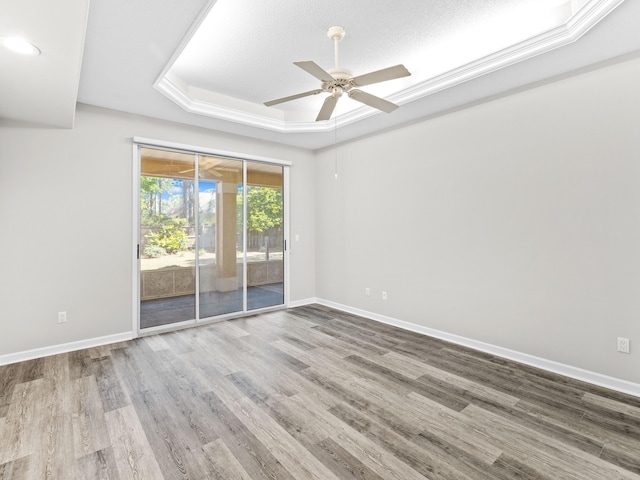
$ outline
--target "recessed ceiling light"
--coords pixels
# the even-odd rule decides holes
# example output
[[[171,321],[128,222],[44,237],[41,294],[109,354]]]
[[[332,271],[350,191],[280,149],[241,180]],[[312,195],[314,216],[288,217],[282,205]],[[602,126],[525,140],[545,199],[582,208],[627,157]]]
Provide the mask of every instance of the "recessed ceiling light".
[[[23,55],[30,55],[35,56],[41,54],[40,50],[34,45],[30,43],[23,38],[19,37],[6,37],[1,40],[3,45],[10,50]]]

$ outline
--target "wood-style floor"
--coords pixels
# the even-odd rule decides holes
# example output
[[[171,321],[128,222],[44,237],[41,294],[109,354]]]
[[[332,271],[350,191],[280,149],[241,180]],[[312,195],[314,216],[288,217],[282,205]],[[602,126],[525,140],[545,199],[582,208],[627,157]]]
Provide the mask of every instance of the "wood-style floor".
[[[145,479],[282,479],[292,480],[373,479],[640,479],[640,398],[627,396],[319,306],[308,306],[245,318],[0,367],[0,479]]]

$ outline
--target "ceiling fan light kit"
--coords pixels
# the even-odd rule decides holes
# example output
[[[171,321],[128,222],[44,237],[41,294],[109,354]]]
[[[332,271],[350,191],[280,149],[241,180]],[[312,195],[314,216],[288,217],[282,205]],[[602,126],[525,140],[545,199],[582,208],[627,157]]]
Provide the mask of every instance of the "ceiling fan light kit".
[[[339,54],[338,45],[345,35],[345,30],[339,26],[333,26],[328,29],[327,34],[328,38],[334,42],[335,62],[335,67],[327,71],[312,61],[299,61],[294,64],[321,81],[321,88],[265,102],[265,106],[272,106],[308,96],[314,95],[325,92],[330,94],[325,100],[315,121],[322,121],[330,119],[338,101],[344,92],[351,98],[359,102],[385,112],[389,113],[398,108],[397,104],[355,88],[386,81],[411,75],[409,71],[401,64],[354,77],[349,69],[339,67]]]

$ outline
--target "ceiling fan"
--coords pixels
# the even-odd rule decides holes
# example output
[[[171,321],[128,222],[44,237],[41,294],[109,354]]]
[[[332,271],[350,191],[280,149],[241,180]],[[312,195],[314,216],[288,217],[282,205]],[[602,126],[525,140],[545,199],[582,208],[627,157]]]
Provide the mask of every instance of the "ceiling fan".
[[[334,42],[335,58],[335,68],[325,70],[313,61],[302,61],[293,63],[321,81],[321,88],[263,103],[267,106],[271,106],[324,92],[331,94],[325,100],[315,121],[321,121],[330,119],[339,98],[346,92],[349,97],[364,104],[388,113],[396,109],[398,105],[376,96],[355,88],[412,75],[402,64],[353,77],[350,70],[339,67],[338,58],[338,43],[345,37],[345,30],[339,26],[332,26],[327,32],[327,36]]]
[[[207,179],[222,178],[224,174],[219,170],[225,170],[218,167],[220,165],[224,163],[224,160],[207,157],[201,157],[199,167],[198,169],[199,173],[198,177]],[[195,167],[178,171],[178,174],[190,173],[195,171]]]

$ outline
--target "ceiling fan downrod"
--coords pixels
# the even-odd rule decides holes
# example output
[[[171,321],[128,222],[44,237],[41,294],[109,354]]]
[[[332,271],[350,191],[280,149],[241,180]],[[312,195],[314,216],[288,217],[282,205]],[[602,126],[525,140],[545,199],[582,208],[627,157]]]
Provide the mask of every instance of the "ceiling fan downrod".
[[[348,69],[339,67],[339,43],[344,37],[346,33],[343,27],[339,26],[332,26],[327,31],[327,37],[334,42],[334,49],[335,67],[326,71],[336,80],[334,80],[324,83],[325,90],[333,93],[335,96],[336,92],[336,87],[340,87],[341,90],[338,96],[352,88],[348,81],[352,76],[352,72]]]
[[[328,38],[334,42],[335,69],[338,70],[339,68],[339,42],[343,39],[345,35],[345,31],[343,27],[339,26],[333,26],[328,29],[327,34]]]

